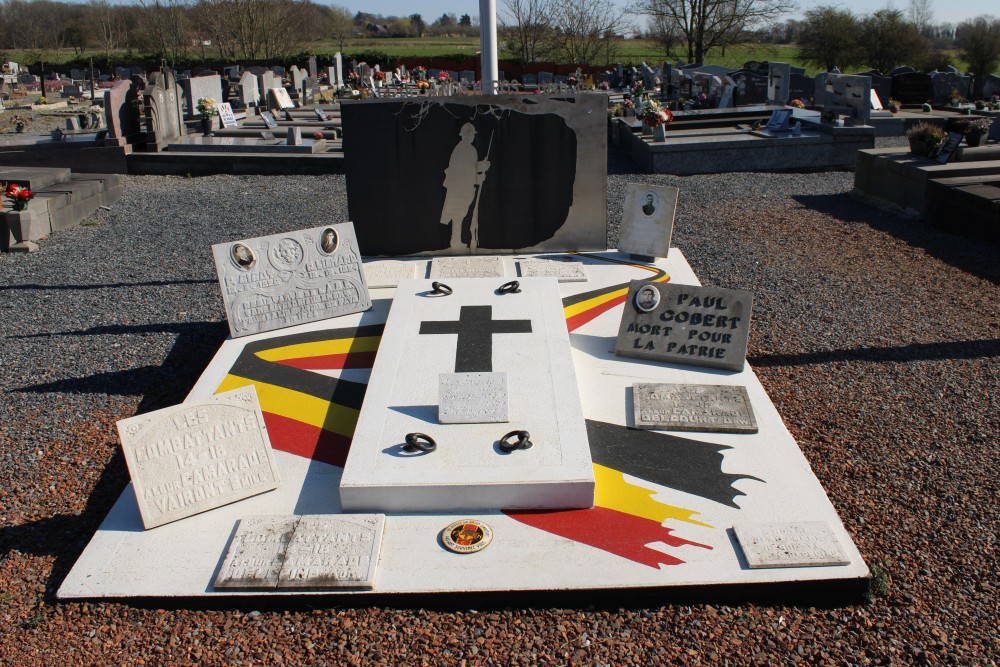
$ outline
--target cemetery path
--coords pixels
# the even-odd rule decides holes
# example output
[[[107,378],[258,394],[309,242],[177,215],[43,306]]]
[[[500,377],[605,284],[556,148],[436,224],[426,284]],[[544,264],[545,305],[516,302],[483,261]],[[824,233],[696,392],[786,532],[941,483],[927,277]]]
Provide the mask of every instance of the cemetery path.
[[[213,243],[347,219],[344,177],[127,177],[125,197],[109,211],[98,211],[85,226],[52,234],[35,254],[0,256],[0,584],[5,631],[0,639],[0,664],[386,664],[611,664],[616,665],[697,664],[994,664],[1000,651],[996,626],[998,509],[997,435],[1000,431],[1000,271],[995,248],[913,224],[850,198],[853,174],[734,174],[688,177],[636,174],[612,167],[608,185],[610,240],[615,239],[627,182],[674,185],[681,189],[674,240],[704,284],[755,291],[749,359],[876,576],[872,604],[827,609],[816,601],[757,604],[697,604],[632,597],[543,601],[440,599],[386,606],[266,608],[251,600],[237,608],[190,610],[171,603],[54,602],[54,591],[128,480],[114,430],[115,420],[181,401],[227,334],[209,246]]]

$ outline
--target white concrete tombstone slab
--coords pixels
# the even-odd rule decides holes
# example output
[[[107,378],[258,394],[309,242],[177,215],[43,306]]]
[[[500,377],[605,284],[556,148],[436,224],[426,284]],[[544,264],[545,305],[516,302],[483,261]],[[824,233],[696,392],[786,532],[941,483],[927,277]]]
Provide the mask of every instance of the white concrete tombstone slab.
[[[233,127],[237,126],[237,121],[231,105],[229,102],[221,102],[218,106],[220,121],[223,128]]]
[[[628,186],[619,238],[618,249],[631,254],[654,257],[665,257],[669,251],[674,223],[679,190],[675,187],[667,186],[653,186],[633,183]]]
[[[587,282],[587,274],[581,261],[560,261],[538,258],[527,258],[518,261],[520,276],[525,277],[555,277],[560,283],[567,282]]]
[[[434,279],[451,278],[504,278],[506,274],[505,265],[502,258],[497,256],[481,256],[479,257],[434,257],[431,261],[430,277]]]
[[[282,87],[268,88],[268,92],[273,98],[277,108],[284,110],[285,109],[294,108],[295,106],[291,99],[287,90]]]
[[[750,569],[831,566],[846,565],[850,563],[837,537],[826,522],[816,521],[765,523],[749,522],[735,524],[733,529]]]
[[[590,507],[593,503],[594,477],[557,280],[550,278],[523,278],[518,293],[498,294],[498,279],[452,279],[448,283],[454,292],[449,296],[433,295],[430,280],[400,281],[383,334],[340,485],[341,504],[345,511],[447,511],[489,509],[537,509]],[[509,423],[501,428],[494,424],[438,424],[439,373],[504,372],[508,377]],[[505,454],[498,445],[503,435],[513,430],[528,430],[534,447]],[[426,433],[438,444],[435,452],[408,454],[402,447],[408,433]]]
[[[509,409],[507,373],[474,373],[440,373],[438,417],[441,424],[474,423],[504,423],[509,421]]]
[[[400,280],[415,278],[418,263],[393,260],[377,260],[373,261],[366,261],[364,265],[364,271],[369,288],[395,288]]]
[[[754,294],[748,291],[675,284],[652,283],[633,280],[630,285],[615,345],[615,355],[739,371],[744,368]]]
[[[347,222],[269,236],[213,245],[213,254],[231,334],[236,337],[368,310],[371,305],[352,223]]]
[[[116,423],[144,527],[150,529],[275,489],[280,481],[255,389],[251,386],[129,418]]]
[[[658,383],[637,383],[632,386],[634,428],[650,429],[734,433],[756,433],[758,429],[747,390],[744,386]]]
[[[240,520],[214,584],[216,589],[331,589],[350,588],[371,589],[374,585],[386,516],[380,514],[352,515],[258,516]]]

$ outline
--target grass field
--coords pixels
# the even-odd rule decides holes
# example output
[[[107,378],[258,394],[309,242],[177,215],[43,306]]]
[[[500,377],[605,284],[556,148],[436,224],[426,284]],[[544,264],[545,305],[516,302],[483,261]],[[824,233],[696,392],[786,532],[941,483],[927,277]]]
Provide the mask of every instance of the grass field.
[[[420,38],[352,39],[346,42],[344,48],[345,55],[362,52],[379,51],[403,60],[458,55],[473,56],[479,52],[479,39],[475,37],[426,37]],[[818,69],[799,60],[797,47],[793,45],[772,45],[762,44],[734,47],[724,51],[714,50],[707,59],[708,63],[735,68],[750,60],[784,62],[799,67],[804,67],[809,75],[817,74]],[[654,40],[637,39],[617,40],[615,62],[638,64],[644,61],[652,65],[663,62],[665,55]],[[58,51],[47,51],[43,57],[47,67],[58,67],[68,62],[81,59],[71,48]],[[331,41],[322,41],[313,45],[309,52],[319,55],[331,55],[338,50],[338,44]],[[37,55],[28,58],[22,53],[12,51],[5,54],[8,59],[21,63],[34,61]],[[964,71],[966,65],[953,55],[953,64],[959,69]],[[81,58],[96,57],[102,54],[87,52]],[[211,60],[216,56],[208,49],[203,55]],[[856,67],[849,71],[864,71],[868,67]],[[192,53],[193,58],[199,54]]]

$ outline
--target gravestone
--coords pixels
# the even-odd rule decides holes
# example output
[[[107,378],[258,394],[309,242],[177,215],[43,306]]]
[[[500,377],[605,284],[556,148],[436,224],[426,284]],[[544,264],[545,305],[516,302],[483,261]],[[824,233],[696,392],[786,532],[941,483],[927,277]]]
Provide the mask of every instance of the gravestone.
[[[769,62],[768,85],[768,103],[783,105],[789,101],[790,97],[789,93],[790,89],[790,65],[787,63]]]
[[[913,73],[917,72],[912,67],[906,66],[901,66],[895,68],[889,72],[887,76],[894,77],[901,74]]]
[[[321,108],[316,107],[313,111],[317,119],[324,122],[329,120],[325,111]]]
[[[737,106],[746,105],[758,105],[767,103],[769,79],[766,74],[762,75],[748,70],[738,70],[730,75],[735,84],[734,99]]]
[[[940,146],[936,158],[937,162],[941,164],[947,164],[954,154],[963,138],[963,135],[956,132],[949,132]]]
[[[265,125],[269,129],[275,129],[278,127],[278,123],[273,114],[268,111],[260,112],[260,116]]]
[[[837,537],[826,522],[751,523],[745,522],[734,525],[733,532],[739,544],[750,569],[768,568],[848,565],[850,561],[846,556]]]
[[[319,75],[318,69],[317,60],[316,56],[310,56],[308,60],[307,66],[308,70],[308,75],[310,78],[317,79]]]
[[[384,528],[384,514],[351,515],[254,516],[239,520],[214,584],[214,589],[310,589],[373,588]]]
[[[281,79],[268,70],[258,75],[258,93],[265,97],[269,89],[282,88]],[[266,98],[261,101],[267,101]]]
[[[63,85],[61,92],[61,97],[73,97],[77,98],[81,96],[82,92],[82,88],[79,85]]]
[[[771,116],[763,129],[769,132],[783,132],[789,130],[789,124],[792,114],[792,109],[777,109],[772,111]]]
[[[71,78],[77,81],[83,81],[89,78],[88,74],[85,70],[75,69],[71,69],[70,74]]]
[[[131,75],[131,71],[129,68],[121,67],[115,67],[115,76],[119,79],[129,79]]]
[[[268,104],[269,110],[287,110],[295,107],[286,89],[281,87],[268,89]]]
[[[294,64],[289,70],[289,78],[292,89],[298,92],[302,90],[303,84],[306,77],[305,72],[296,66]]]
[[[584,94],[571,96],[465,96],[346,102],[341,107],[349,211],[359,233],[360,246],[366,255],[479,254],[606,249],[606,161],[607,157],[606,100],[605,96]],[[385,192],[414,190],[424,193],[423,206],[415,207],[404,197],[385,197]]]
[[[237,96],[237,103],[242,109],[255,108],[260,104],[259,79],[252,73],[247,71],[242,73],[239,80]]]
[[[875,90],[870,90],[870,99],[871,109],[874,111],[879,111],[883,110],[883,106],[881,100],[879,96]]]
[[[933,96],[931,77],[927,74],[910,71],[892,75],[891,97],[906,105],[920,105],[931,101]]]
[[[139,84],[133,81],[117,81],[113,87],[104,92],[104,108],[105,120],[108,131],[105,137],[105,145],[112,145],[123,146],[134,143],[141,138],[142,130],[140,122],[139,97],[139,91],[143,89]]]
[[[618,245],[619,251],[646,258],[657,257],[667,257],[671,241],[679,190],[675,187],[667,186],[652,186],[641,184],[629,183],[626,195]]]
[[[280,78],[284,77],[286,73],[286,69],[281,66],[272,66],[270,69],[273,74]]]
[[[740,371],[744,367],[751,315],[753,295],[748,291],[631,280],[615,347],[615,354],[619,356]]]
[[[891,99],[897,99],[892,96],[892,78],[888,76],[884,76],[877,70],[869,70],[858,74],[861,76],[869,76],[872,89],[876,91],[880,99],[883,103],[887,103]]]
[[[758,427],[747,390],[744,386],[688,384],[636,383],[632,388],[634,427],[644,429],[733,433],[757,433]]]
[[[164,68],[151,74],[143,95],[145,110],[147,147],[159,151],[163,149],[181,135],[182,121],[181,101],[172,72]]]
[[[287,135],[286,144],[290,146],[298,146],[302,145],[301,128],[297,126],[287,127]]]
[[[213,245],[212,249],[230,330],[233,338],[367,310],[371,304],[361,267],[361,260],[352,224],[347,222],[281,234]]]
[[[144,527],[150,529],[278,488],[280,481],[254,385],[136,416],[116,422]]]
[[[988,74],[983,77],[981,84],[982,93],[981,98],[988,101],[995,95],[1000,95],[1000,76],[993,74]]]
[[[969,98],[972,81],[972,77],[967,77],[951,72],[936,72],[931,75],[932,99],[934,103],[943,105],[950,104],[953,98],[953,94],[957,92],[958,96],[963,100],[967,100]]]
[[[586,282],[588,278],[582,262],[576,261],[565,261],[540,258],[520,259],[518,263],[520,276],[525,277],[554,277],[560,282]]]
[[[186,79],[182,79],[178,82],[186,103],[186,119],[190,120],[199,117],[199,113],[196,107],[199,100],[205,98],[210,98],[218,102],[223,102],[221,77],[217,74]]]
[[[335,67],[336,83],[338,89],[342,88],[345,82],[343,64],[343,55],[339,51],[334,54],[333,66]]]
[[[587,508],[593,505],[594,478],[587,435],[582,413],[558,283],[552,278],[521,279],[518,292],[502,292],[499,279],[455,279],[449,281],[452,295],[432,294],[431,280],[400,281],[384,330],[340,484],[340,502],[345,511],[469,511],[473,510]],[[441,424],[437,418],[441,373],[506,373],[508,388],[508,423],[501,425],[486,423]],[[418,432],[435,440],[436,450],[423,452],[404,449],[407,435]],[[526,431],[531,446],[504,451],[504,432]]]
[[[80,121],[78,117],[74,115],[75,116],[70,116],[65,119],[65,129],[71,131],[78,131],[81,129],[81,125]]]
[[[799,99],[808,105],[812,103],[815,94],[814,89],[814,78],[801,74],[791,72],[789,80],[789,92],[788,90],[789,99]]]
[[[236,127],[238,124],[233,111],[231,104],[227,102],[223,102],[218,105],[218,109],[220,121],[222,128]]]
[[[457,278],[506,278],[506,270],[502,258],[494,256],[489,257],[436,257],[431,260],[430,278],[434,279]]]
[[[223,68],[223,76],[233,81],[237,81],[240,79],[241,75],[240,67],[237,65],[232,66],[227,66]]]
[[[538,78],[535,74],[531,73],[526,73],[523,77],[523,83],[526,85],[536,85],[538,82]]]
[[[706,65],[698,66],[695,71],[707,74],[711,76],[717,76],[721,78],[729,75],[733,70],[733,68],[717,65],[708,64],[710,65]]]
[[[367,284],[370,289],[379,288],[395,288],[400,280],[415,279],[417,263],[392,260],[377,260],[364,263],[364,270]]]
[[[459,80],[465,83],[473,83],[475,80],[475,72],[471,70],[464,70],[459,72]]]
[[[987,140],[1000,142],[1000,116],[994,117],[987,136]]]
[[[832,110],[849,116],[856,124],[867,125],[870,119],[871,108],[870,99],[871,86],[869,77],[828,73],[825,80],[823,102],[817,99],[816,104],[822,106],[824,110]]]

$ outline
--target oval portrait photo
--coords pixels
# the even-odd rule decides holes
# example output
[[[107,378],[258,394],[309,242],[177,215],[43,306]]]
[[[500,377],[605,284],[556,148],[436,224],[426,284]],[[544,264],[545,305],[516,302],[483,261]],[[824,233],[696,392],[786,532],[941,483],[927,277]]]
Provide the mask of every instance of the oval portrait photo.
[[[658,206],[658,194],[652,191],[647,191],[642,196],[642,210],[645,215],[648,216],[652,215],[656,210]]]
[[[328,228],[323,231],[321,238],[321,249],[327,254],[331,254],[335,252],[339,242],[339,238],[335,230],[331,228]]]
[[[642,312],[649,312],[653,310],[659,305],[660,299],[660,294],[657,288],[651,285],[645,285],[636,292],[634,299],[635,307]]]
[[[242,269],[248,269],[253,266],[256,260],[253,253],[249,247],[242,243],[235,243],[231,250],[231,255],[234,262]]]

